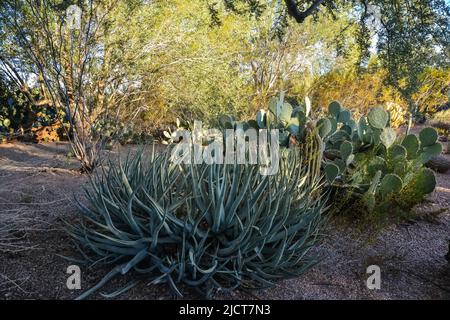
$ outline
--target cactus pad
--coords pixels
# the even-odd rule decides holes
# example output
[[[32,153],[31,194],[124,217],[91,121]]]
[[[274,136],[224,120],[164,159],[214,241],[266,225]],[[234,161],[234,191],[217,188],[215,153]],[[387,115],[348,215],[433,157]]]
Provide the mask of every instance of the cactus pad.
[[[332,130],[332,125],[329,119],[325,118],[321,118],[317,123],[317,126],[319,131],[319,135],[323,138],[330,134]]]
[[[398,175],[394,174],[388,174],[383,177],[383,178],[381,182],[380,189],[381,195],[385,196],[392,193],[397,192],[401,190],[403,186],[403,182],[401,178]]]
[[[341,111],[341,106],[339,102],[335,101],[331,102],[328,108],[329,114],[336,118],[338,118]]]
[[[394,143],[397,135],[394,129],[392,128],[384,128],[380,135],[380,139],[383,145],[385,145],[386,148],[390,148]]]
[[[427,168],[422,168],[424,169],[420,170],[415,179],[415,184],[416,190],[422,192],[423,194],[427,194],[433,192],[436,186],[436,179],[434,174],[432,170]]]
[[[421,143],[421,147],[430,146],[436,143],[438,139],[438,134],[436,130],[436,129],[429,127],[421,130],[419,134],[419,138]]]
[[[332,163],[329,163],[324,167],[325,175],[329,183],[333,183],[339,174],[339,170],[338,166]]]
[[[371,126],[378,129],[384,129],[388,123],[389,119],[389,113],[382,107],[378,106],[370,110],[369,114],[368,115],[368,121]]]
[[[352,143],[348,141],[345,141],[341,144],[340,149],[341,157],[345,162],[349,156],[353,153],[353,147]]]
[[[403,140],[401,144],[405,147],[407,151],[407,155],[408,159],[412,159],[416,157],[419,149],[419,141],[416,135],[412,134],[408,134]]]

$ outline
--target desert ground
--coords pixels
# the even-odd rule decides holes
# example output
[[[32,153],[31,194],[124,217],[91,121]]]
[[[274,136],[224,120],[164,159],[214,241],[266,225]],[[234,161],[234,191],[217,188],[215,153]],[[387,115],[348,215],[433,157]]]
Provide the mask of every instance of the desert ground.
[[[216,292],[215,299],[450,299],[450,266],[444,256],[448,251],[450,235],[450,173],[437,174],[438,186],[425,202],[416,208],[417,218],[390,227],[375,236],[352,232],[351,228],[337,225],[332,220],[322,241],[313,251],[322,261],[302,277],[280,282],[273,288],[249,293],[239,291],[231,293]],[[67,256],[77,256],[77,252],[64,228],[64,220],[75,221],[79,218],[76,200],[84,202],[83,189],[88,184],[88,176],[77,172],[78,165],[75,159],[68,157],[68,143],[59,142],[46,144],[33,144],[17,143],[0,145],[0,236],[6,240],[0,247],[0,299],[73,299],[99,281],[110,270],[95,266],[81,266],[82,276],[82,290],[69,290],[66,285],[67,267],[73,263],[62,257]],[[144,282],[122,295],[117,299],[177,299],[165,285],[149,285]],[[368,265],[378,265],[381,269],[381,290],[369,290],[366,285],[367,276],[366,269]],[[126,284],[127,277],[114,279],[90,298],[95,299],[105,299],[101,294],[114,291]],[[127,146],[108,151],[111,157],[117,157],[127,153],[131,147]],[[188,290],[184,298],[193,299],[202,298],[196,293]]]

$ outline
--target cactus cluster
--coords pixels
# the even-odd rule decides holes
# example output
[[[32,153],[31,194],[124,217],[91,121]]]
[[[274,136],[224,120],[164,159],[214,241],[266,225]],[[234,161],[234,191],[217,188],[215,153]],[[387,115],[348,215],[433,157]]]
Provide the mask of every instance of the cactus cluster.
[[[311,106],[309,100],[302,106],[293,107],[281,98],[273,98],[270,103],[268,111],[261,110],[257,113],[256,121],[249,122],[249,126],[257,125],[257,128],[277,128],[286,133],[280,137],[282,146],[290,146],[293,140],[287,138],[292,135],[298,143],[303,142],[305,129],[314,125],[325,146],[322,169],[327,181],[331,187],[338,186],[348,188],[355,196],[359,197],[371,212],[394,202],[406,209],[418,202],[427,194],[433,191],[436,184],[434,173],[424,168],[424,164],[432,157],[440,154],[442,147],[438,141],[438,136],[436,130],[432,128],[425,128],[417,135],[411,134],[404,136],[398,134],[392,125],[393,117],[384,107],[378,106],[371,109],[366,116],[361,116],[358,120],[354,119],[351,112],[336,101],[331,102],[327,110],[327,115],[315,120],[311,118]]]
[[[362,116],[357,123],[352,119],[350,113],[337,102],[332,102],[328,108],[329,116],[316,122],[324,127],[329,127],[326,123],[330,123],[331,130],[326,130],[327,135],[322,135],[326,141],[326,146],[323,170],[328,182],[332,185],[349,186],[354,194],[359,196],[366,208],[370,211],[383,207],[388,203],[396,202],[396,204],[406,207],[410,207],[419,201],[427,194],[434,190],[436,182],[433,172],[422,166],[433,157],[441,153],[442,147],[438,140],[438,134],[434,128],[425,128],[417,135],[411,134],[404,136],[398,136],[396,131],[390,125],[390,115],[383,107],[372,108],[366,117]]]

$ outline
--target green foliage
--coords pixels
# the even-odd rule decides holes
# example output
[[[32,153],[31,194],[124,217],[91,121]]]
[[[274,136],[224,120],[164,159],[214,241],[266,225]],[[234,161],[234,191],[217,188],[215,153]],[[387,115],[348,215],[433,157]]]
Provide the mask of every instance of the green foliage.
[[[10,86],[1,79],[0,80],[0,132],[7,133],[17,130],[26,121],[29,115],[26,111],[32,108],[29,103],[25,100],[24,96],[17,91],[17,92]]]
[[[329,183],[333,183],[339,174],[340,169],[339,168],[336,164],[332,163],[329,163],[325,165],[324,169],[325,175]]]
[[[178,165],[171,161],[171,148],[149,161],[142,153],[126,159],[124,163],[110,163],[103,173],[95,176],[86,192],[90,207],[80,204],[86,224],[70,227],[70,233],[90,263],[110,265],[112,269],[97,285],[82,294],[80,298],[87,297],[115,275],[128,273],[152,283],[166,283],[180,296],[185,285],[195,288],[201,293],[210,296],[214,289],[231,290],[238,288],[256,289],[271,286],[276,280],[299,276],[315,264],[315,260],[306,254],[315,241],[321,224],[324,204],[321,194],[317,160],[301,154],[296,150],[282,152],[279,174],[271,176],[261,175],[257,165],[182,164]],[[119,290],[106,297],[112,297],[124,291]],[[133,286],[135,281],[125,288]]]

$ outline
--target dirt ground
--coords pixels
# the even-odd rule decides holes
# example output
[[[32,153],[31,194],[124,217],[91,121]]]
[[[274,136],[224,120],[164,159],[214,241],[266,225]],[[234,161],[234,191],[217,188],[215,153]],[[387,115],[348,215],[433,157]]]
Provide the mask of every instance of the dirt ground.
[[[68,265],[72,264],[60,256],[76,256],[73,245],[64,230],[62,219],[77,220],[79,215],[74,200],[84,201],[83,188],[87,182],[87,176],[77,173],[77,160],[67,157],[68,147],[66,143],[38,144],[16,144],[0,145],[0,237],[8,238],[0,248],[0,299],[72,299],[95,284],[110,270],[99,268],[82,268],[82,290],[69,290],[66,285]],[[450,299],[450,267],[444,257],[448,250],[450,235],[450,173],[438,175],[438,187],[428,200],[417,209],[421,214],[419,219],[390,227],[370,242],[362,236],[357,236],[345,229],[334,226],[327,231],[327,236],[314,250],[323,260],[303,277],[280,282],[276,287],[251,293],[237,292],[229,294],[217,293],[215,297],[219,299]],[[166,286],[141,284],[122,295],[118,299],[171,299],[175,298]],[[378,265],[381,269],[381,290],[369,290],[366,285],[366,268],[370,265]],[[117,278],[105,286],[100,292],[112,292],[126,283],[127,278]],[[122,149],[110,152],[112,157],[127,151]],[[201,297],[192,292],[185,298],[194,299]],[[103,299],[101,295],[97,293],[90,298]],[[16,231],[2,232],[6,226]]]

